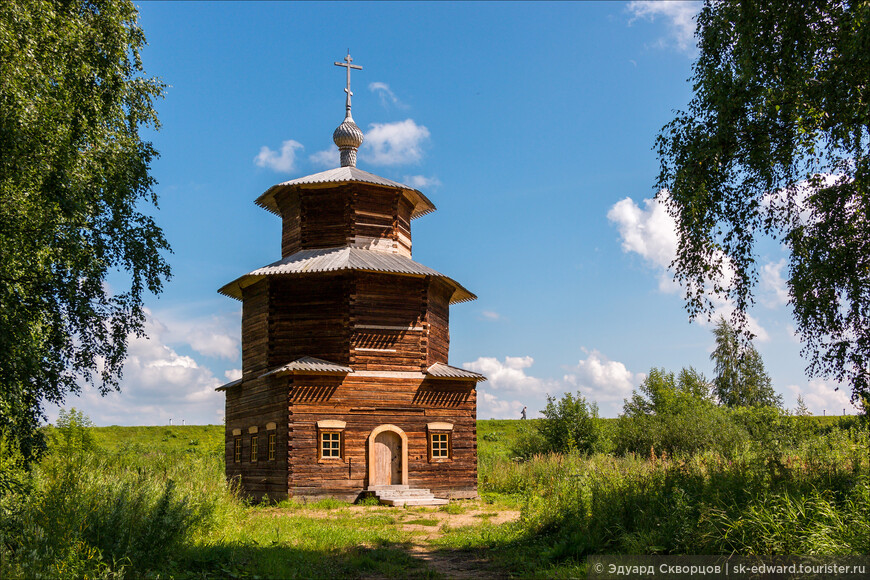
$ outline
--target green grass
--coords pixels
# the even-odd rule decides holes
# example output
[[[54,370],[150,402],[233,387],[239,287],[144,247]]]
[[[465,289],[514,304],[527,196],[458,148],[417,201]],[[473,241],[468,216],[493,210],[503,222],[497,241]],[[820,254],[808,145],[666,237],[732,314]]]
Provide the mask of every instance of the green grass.
[[[111,427],[89,429],[96,448],[90,451],[55,448],[21,479],[26,483],[19,491],[0,495],[0,578],[156,577],[194,578],[433,577],[438,574],[411,550],[412,543],[428,543],[430,549],[451,559],[480,556],[492,562],[480,574],[549,579],[584,576],[586,555],[605,553],[870,554],[870,468],[867,463],[867,436],[853,417],[800,418],[804,433],[797,446],[748,445],[725,457],[709,451],[677,457],[547,454],[520,461],[510,457],[513,442],[533,421],[478,421],[480,502],[454,502],[438,510],[451,515],[472,514],[472,526],[443,525],[432,540],[402,527],[407,524],[436,528],[440,521],[432,509],[353,505],[329,499],[307,504],[291,500],[274,505],[250,505],[228,487],[223,474],[223,426]],[[491,519],[502,510],[520,510],[519,520],[492,526]]]
[[[134,450],[138,452],[175,453],[181,452],[214,453],[223,455],[225,441],[224,425],[191,425],[190,426],[128,427],[113,426],[92,428],[91,432],[97,446],[108,451]]]

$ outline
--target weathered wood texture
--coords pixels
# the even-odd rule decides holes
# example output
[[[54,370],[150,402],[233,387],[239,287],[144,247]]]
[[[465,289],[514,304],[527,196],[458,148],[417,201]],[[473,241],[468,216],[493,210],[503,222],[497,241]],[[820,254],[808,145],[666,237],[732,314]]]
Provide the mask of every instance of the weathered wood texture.
[[[449,348],[449,301],[453,290],[443,281],[439,279],[431,279],[427,291],[425,308],[426,312],[427,342],[427,355],[426,364],[427,368],[433,364],[438,363],[447,364]]]
[[[225,457],[227,479],[239,481],[246,493],[259,498],[265,494],[276,499],[287,496],[287,468],[288,429],[287,384],[286,380],[271,378],[246,381],[240,386],[226,391],[226,433]],[[276,434],[276,451],[274,460],[269,459],[269,434]],[[241,438],[241,461],[236,463],[234,453],[235,438]],[[257,462],[252,462],[252,436],[258,436],[258,447]],[[271,422],[275,425],[274,429],[267,429]],[[240,430],[240,435],[233,435],[234,430]],[[252,433],[252,427],[256,429],[256,433]]]
[[[311,356],[339,364],[348,364],[350,355],[349,334],[349,297],[354,273],[329,274],[283,277],[272,277],[269,295],[268,345],[268,363],[271,368],[278,367],[303,356]]]
[[[475,406],[476,394],[473,381],[360,377],[350,375],[346,378],[306,377],[296,376],[289,380],[289,421],[288,478],[290,495],[317,497],[329,496],[353,499],[368,486],[368,438],[374,429],[383,424],[395,425],[404,431],[408,439],[408,482],[411,487],[428,488],[438,497],[474,497],[476,493],[477,471]],[[340,460],[318,460],[318,445],[317,420],[336,419],[347,422],[342,433],[344,454]],[[451,434],[451,458],[446,461],[429,461],[427,424],[432,422],[447,422],[455,425]]]
[[[300,250],[351,245],[381,249],[411,257],[411,214],[414,206],[401,190],[360,184],[350,184],[336,187],[301,187],[281,193],[275,200],[282,217],[282,257],[286,257]]]
[[[351,340],[351,366],[357,370],[422,371],[425,363],[425,298],[428,279],[415,277],[363,272],[355,273],[353,291],[349,298],[350,310],[350,322],[353,329]]]
[[[255,378],[267,370],[269,343],[268,321],[269,307],[269,279],[263,279],[243,290],[242,325],[242,364],[243,376],[246,380]]]

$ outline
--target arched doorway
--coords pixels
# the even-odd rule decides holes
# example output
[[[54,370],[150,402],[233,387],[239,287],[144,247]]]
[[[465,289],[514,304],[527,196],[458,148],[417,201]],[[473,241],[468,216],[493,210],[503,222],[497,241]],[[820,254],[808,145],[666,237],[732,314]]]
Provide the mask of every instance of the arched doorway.
[[[407,436],[401,429],[393,425],[381,425],[372,431],[369,438],[368,451],[368,472],[369,486],[390,485],[407,485]]]

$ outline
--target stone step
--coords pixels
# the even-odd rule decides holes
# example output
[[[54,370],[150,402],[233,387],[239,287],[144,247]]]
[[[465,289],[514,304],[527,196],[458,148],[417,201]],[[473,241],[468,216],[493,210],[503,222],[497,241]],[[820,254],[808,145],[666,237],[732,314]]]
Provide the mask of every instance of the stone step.
[[[429,496],[433,496],[428,489],[415,489],[411,490],[382,491],[375,491],[374,494],[380,498],[395,497],[408,497]]]
[[[450,500],[436,498],[432,497],[433,498],[413,498],[401,499],[397,498],[383,499],[380,500],[382,504],[398,507],[409,506],[439,506],[448,504]]]
[[[369,486],[368,491],[373,492],[381,504],[399,507],[408,505],[423,506],[437,506],[449,504],[449,500],[436,498],[428,489],[416,488],[412,489],[405,485],[383,485],[379,486]]]

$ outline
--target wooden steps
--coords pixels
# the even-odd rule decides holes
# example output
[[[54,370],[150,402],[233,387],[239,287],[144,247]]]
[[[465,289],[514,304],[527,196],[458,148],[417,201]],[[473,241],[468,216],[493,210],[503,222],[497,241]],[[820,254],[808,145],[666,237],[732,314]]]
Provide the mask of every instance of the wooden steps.
[[[449,500],[437,498],[427,489],[412,489],[405,485],[381,485],[377,486],[369,486],[368,491],[373,493],[379,500],[380,504],[399,507],[406,506],[437,506],[449,504]]]

